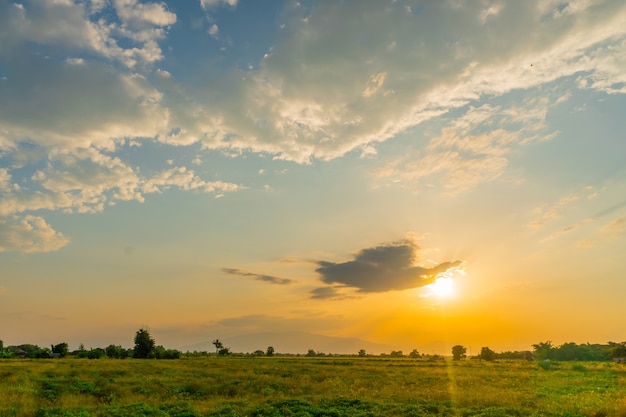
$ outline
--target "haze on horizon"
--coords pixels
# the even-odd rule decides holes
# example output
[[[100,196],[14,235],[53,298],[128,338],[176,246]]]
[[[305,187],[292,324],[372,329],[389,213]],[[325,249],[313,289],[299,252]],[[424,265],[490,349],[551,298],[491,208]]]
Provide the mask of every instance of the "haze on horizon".
[[[339,340],[368,344],[363,348],[445,353],[454,344],[503,350],[527,350],[540,341],[590,343],[626,340],[621,312],[626,291],[626,134],[626,3],[620,0],[340,1],[166,0],[0,0],[0,337],[5,345],[69,343],[71,348],[130,344],[136,329],[147,326],[159,344],[174,348],[210,343],[214,338],[243,341],[252,335],[264,335],[280,353],[295,334],[321,334],[329,345],[310,348],[343,353]]]

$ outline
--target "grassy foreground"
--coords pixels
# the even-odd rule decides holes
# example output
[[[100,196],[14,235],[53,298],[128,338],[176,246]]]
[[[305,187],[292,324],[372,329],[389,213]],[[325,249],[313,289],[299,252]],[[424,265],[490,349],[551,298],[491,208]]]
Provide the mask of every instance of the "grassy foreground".
[[[545,363],[514,361],[431,361],[410,359],[331,357],[318,358],[296,357],[210,357],[167,361],[161,360],[62,359],[50,360],[0,360],[0,417],[24,416],[111,417],[152,416],[418,416],[626,416],[626,366],[612,363]]]

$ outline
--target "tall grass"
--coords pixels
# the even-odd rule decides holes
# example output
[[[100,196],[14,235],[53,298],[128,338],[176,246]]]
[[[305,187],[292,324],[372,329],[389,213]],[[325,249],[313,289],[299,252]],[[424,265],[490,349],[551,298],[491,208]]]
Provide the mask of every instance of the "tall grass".
[[[325,416],[412,416],[435,415],[484,416],[626,416],[626,366],[612,363],[553,364],[545,369],[533,362],[511,361],[432,361],[398,358],[213,357],[181,359],[177,361],[86,359],[24,360],[0,360],[0,417],[35,416],[97,417],[132,416]]]

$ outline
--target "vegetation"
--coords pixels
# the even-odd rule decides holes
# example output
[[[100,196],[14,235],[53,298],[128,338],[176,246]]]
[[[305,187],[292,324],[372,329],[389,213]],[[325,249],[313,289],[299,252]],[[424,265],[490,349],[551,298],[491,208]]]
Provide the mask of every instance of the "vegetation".
[[[184,356],[178,361],[166,361],[135,359],[119,360],[104,358],[97,360],[80,360],[69,358],[49,360],[17,359],[0,361],[0,417],[94,417],[173,416],[184,417],[229,416],[451,416],[626,416],[626,365],[610,362],[560,362],[441,360],[370,356],[316,357],[255,356]]]
[[[462,359],[466,357],[466,350],[467,350],[464,346],[460,345],[456,345],[452,347],[452,350],[453,360],[457,361]]]
[[[151,358],[155,356],[155,341],[150,335],[148,331],[144,329],[139,329],[136,334],[134,341],[135,342],[134,353],[134,358]]]

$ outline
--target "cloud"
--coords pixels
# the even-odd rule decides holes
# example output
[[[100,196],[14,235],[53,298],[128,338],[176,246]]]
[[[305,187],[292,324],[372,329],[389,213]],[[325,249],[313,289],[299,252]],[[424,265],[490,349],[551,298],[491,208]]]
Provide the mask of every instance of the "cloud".
[[[354,298],[354,296],[350,296],[345,294],[338,290],[338,288],[328,286],[330,287],[322,287],[316,288],[310,291],[311,299],[322,300],[342,300]]]
[[[231,275],[246,277],[251,278],[255,280],[261,281],[273,284],[284,285],[291,284],[296,282],[295,280],[268,275],[254,273],[247,271],[239,269],[231,268],[222,268],[222,272]]]
[[[238,0],[200,0],[200,4],[203,9],[206,10],[222,5],[228,5],[232,7],[236,7],[238,2]]]
[[[532,89],[564,77],[573,85],[578,77],[584,80],[578,87],[620,93],[619,87],[626,77],[620,69],[626,57],[626,6],[617,2],[599,2],[584,8],[571,7],[569,13],[558,13],[558,4],[538,1],[504,3],[491,9],[475,3],[451,6],[452,2],[434,2],[416,14],[393,2],[333,3],[317,3],[311,8],[288,6],[285,15],[289,17],[282,36],[253,70],[235,74],[222,84],[224,88],[201,92],[217,106],[198,96],[197,103],[206,103],[206,115],[213,115],[189,129],[209,148],[226,147],[273,153],[279,158],[305,163],[315,158],[328,160],[375,142],[384,141],[424,121],[475,102],[484,97],[497,97],[515,91]],[[476,181],[489,180],[502,171],[504,159],[486,160],[491,169],[484,173],[478,173]],[[448,21],[445,34],[438,35],[437,22]],[[476,135],[460,138],[468,144]],[[526,114],[521,112],[516,115],[521,120]]]
[[[133,201],[143,202],[147,194],[160,193],[170,188],[208,193],[220,194],[239,191],[244,187],[237,184],[221,181],[205,181],[193,171],[185,167],[174,167],[148,175],[140,175],[137,171],[126,164],[119,158],[108,155],[93,148],[75,150],[71,152],[49,151],[46,169],[37,170],[23,188],[11,183],[10,171],[0,169],[0,216],[8,216],[12,214],[42,210],[62,210],[66,212],[91,213],[101,212],[107,204],[111,205],[118,201]]]
[[[353,260],[340,263],[324,261],[318,261],[317,271],[322,281],[327,284],[337,284],[357,288],[359,292],[382,292],[420,287],[432,283],[438,274],[442,273],[449,269],[460,265],[462,261],[444,262],[431,268],[416,265],[418,247],[414,241],[406,239],[396,242],[362,250],[355,255]],[[323,296],[335,294],[332,290],[321,291],[318,289],[313,295]]]
[[[608,224],[603,228],[603,232],[614,238],[616,238],[626,234],[626,216],[622,216]]]
[[[92,4],[91,9],[82,2],[45,0],[38,1],[26,0],[20,3],[0,2],[0,36],[4,41],[0,51],[0,56],[18,53],[26,42],[31,42],[42,47],[52,47],[51,51],[71,54],[82,53],[96,54],[97,57],[120,61],[128,67],[133,67],[140,63],[154,62],[162,59],[162,52],[157,42],[165,37],[164,27],[176,23],[176,16],[165,9],[162,3],[140,3],[135,0],[116,0],[113,5],[115,13],[121,22],[121,25],[113,18],[101,13],[104,4]]]
[[[573,193],[571,193],[563,197],[557,202],[551,205],[545,204],[538,207],[533,210],[533,216],[536,218],[530,223],[529,228],[537,230],[543,228],[548,223],[560,218],[566,210],[572,206],[573,204],[582,199],[590,200],[596,197],[599,193],[591,186],[586,186],[581,189]],[[566,232],[572,229],[562,230]],[[590,221],[587,218],[584,222]]]
[[[217,38],[217,36],[219,32],[219,26],[218,28],[217,24],[212,24],[208,31],[209,35],[210,35]]]
[[[63,234],[52,229],[43,218],[30,215],[19,217],[0,218],[0,252],[11,251],[15,251],[27,253],[46,252],[56,251],[69,243]]]
[[[174,13],[167,11],[163,3],[140,3],[136,0],[115,0],[114,5],[118,15],[124,23],[142,26],[146,25],[161,26],[173,25],[176,21],[176,16]]]
[[[545,119],[549,107],[553,105],[548,99],[528,99],[511,106],[496,106],[485,104],[478,107],[471,107],[464,113],[450,121],[447,126],[443,127],[438,135],[432,137],[426,146],[420,149],[407,152],[403,156],[389,162],[377,170],[376,176],[379,180],[407,182],[419,186],[421,182],[437,183],[451,193],[467,190],[481,183],[495,180],[503,174],[508,164],[508,154],[516,147],[525,145],[532,142],[552,139],[556,133],[546,131]]]

